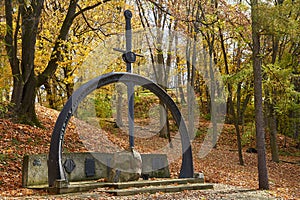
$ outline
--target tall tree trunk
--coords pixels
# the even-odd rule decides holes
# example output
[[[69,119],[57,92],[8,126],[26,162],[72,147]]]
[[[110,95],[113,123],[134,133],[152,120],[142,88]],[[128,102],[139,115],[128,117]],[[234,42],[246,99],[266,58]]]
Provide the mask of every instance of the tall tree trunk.
[[[195,129],[194,125],[195,117],[195,98],[194,93],[195,83],[196,65],[197,53],[196,49],[197,41],[197,36],[195,33],[194,38],[194,39],[191,46],[192,52],[192,61],[190,67],[189,81],[188,84],[189,84],[187,88],[188,106],[188,129],[189,135],[191,139],[195,137]],[[190,53],[189,51],[189,55],[190,57]]]
[[[158,79],[157,81],[160,86],[165,89],[166,89],[166,85],[164,85],[164,75],[165,75],[163,71],[164,67],[164,59],[163,50],[161,49],[162,41],[162,35],[158,37],[159,41],[158,40],[159,46],[158,44],[159,48],[157,50],[157,64],[158,62],[157,71]],[[161,101],[160,100],[160,105],[161,105],[159,110],[160,116],[160,126],[161,128],[160,133],[160,137],[167,138],[168,136],[168,129],[166,121],[168,120],[167,117],[167,112],[165,104]]]
[[[191,54],[192,42],[190,38],[188,36],[186,43],[185,52],[186,58],[187,76],[187,100],[188,118],[188,131],[190,136],[191,130],[192,132],[190,125],[191,124],[193,120],[192,115],[193,110],[193,106],[191,103],[192,99],[191,95],[192,81],[192,73]],[[192,29],[190,25],[188,25],[188,29],[187,27],[189,33],[192,32]]]
[[[265,92],[266,96],[266,109],[267,109],[269,114],[267,115],[270,134],[270,144],[272,157],[272,161],[275,162],[279,162],[278,148],[277,139],[277,125],[276,114],[274,106],[274,102],[272,102],[270,101],[271,97],[269,96],[270,97],[267,96],[268,94],[274,96],[276,95],[276,91],[271,91],[269,92]],[[272,64],[275,64],[278,53],[279,41],[277,36],[272,36],[272,40],[273,45],[272,50]],[[272,101],[275,101],[275,98],[273,98],[274,100]]]
[[[237,113],[235,118],[235,122],[234,122],[237,135],[237,139],[238,149],[239,159],[240,165],[244,165],[244,162],[242,153],[241,136],[239,125],[240,124],[241,112],[241,83],[238,84],[237,93]]]
[[[214,24],[213,24],[209,26],[205,25],[205,27],[209,30],[206,32],[202,31],[204,30],[199,30],[202,34],[206,41],[208,46],[209,61],[208,66],[208,76],[205,75],[205,77],[208,77],[210,81],[210,88],[209,86],[210,91],[207,91],[208,104],[208,108],[210,115],[211,113],[212,133],[212,142],[213,148],[216,148],[217,146],[218,133],[217,128],[217,114],[218,106],[216,100],[216,96],[220,94],[216,94],[218,91],[217,84],[215,79],[215,75],[214,66],[217,62],[216,53],[214,52],[215,40],[215,34],[212,30],[215,28]],[[203,8],[202,7],[201,3],[198,3],[198,8],[199,12],[201,11],[197,17],[201,16],[201,20],[198,21],[206,20],[204,16],[206,15]],[[218,7],[218,1],[213,0],[209,2],[211,7],[214,14],[217,14],[216,11]],[[206,53],[204,53],[204,64],[205,68],[207,66],[206,57]]]
[[[64,79],[66,79],[67,80],[65,84],[67,96],[67,98],[70,98],[72,96],[74,89],[74,79],[73,77],[74,69],[73,69],[69,66],[65,66],[67,67],[63,67],[64,75]],[[71,59],[73,58],[68,58]],[[70,80],[71,78],[71,82]]]
[[[240,165],[244,165],[244,161],[243,159],[241,139],[240,124],[240,120],[241,122],[244,118],[244,112],[248,103],[250,96],[249,94],[247,95],[243,105],[243,107],[241,107],[242,93],[241,95],[242,86],[242,82],[241,82],[237,84],[237,104],[236,106],[237,108],[234,122],[237,135],[237,139],[238,151]],[[238,56],[237,67],[240,68],[241,66],[241,58],[240,60],[241,52],[239,47],[238,50]],[[233,111],[234,113],[234,109],[233,107]],[[233,106],[232,104],[231,106]]]
[[[168,80],[167,73],[166,64],[164,60],[164,53],[162,48],[163,42],[163,38],[165,31],[165,26],[166,14],[165,14],[160,10],[153,14],[155,15],[155,13],[157,17],[156,23],[158,31],[156,37],[157,35],[156,43],[157,47],[156,51],[157,55],[157,75],[158,79],[157,81],[160,86],[161,86],[165,91],[167,86],[166,83],[167,78]],[[168,113],[166,105],[161,101],[160,100],[160,105],[161,105],[159,110],[160,116],[160,126],[161,128],[159,136],[164,138],[168,138],[169,134],[168,119]],[[171,37],[170,34],[169,37]]]
[[[59,35],[53,48],[50,60],[47,65],[45,70],[36,77],[34,70],[35,45],[38,32],[38,27],[42,10],[44,4],[44,0],[30,0],[32,1],[22,0],[18,1],[19,8],[18,11],[19,12],[15,29],[13,29],[13,17],[12,13],[13,11],[12,0],[5,0],[5,5],[7,32],[5,39],[6,49],[8,55],[13,77],[13,87],[12,98],[11,100],[14,105],[13,111],[17,116],[18,118],[27,123],[31,123],[39,125],[35,111],[35,107],[36,89],[45,83],[50,76],[56,71],[58,65],[57,62],[60,55],[60,51],[58,51],[62,41],[66,40],[71,26],[75,18],[79,15],[88,10],[89,10],[112,0],[104,0],[80,10],[76,13],[77,4],[79,0],[70,0],[67,14],[60,30]],[[20,26],[22,29],[22,59],[20,64],[17,54],[18,50],[18,37]],[[22,25],[18,25],[21,18]]]
[[[297,148],[300,149],[300,117],[300,109],[298,108],[297,110],[293,111],[293,114],[295,118],[294,123],[293,121],[294,127],[294,132],[293,136],[297,143]],[[293,82],[295,89],[295,91],[300,92],[300,75],[299,77],[300,70],[295,70],[298,75],[299,76],[297,76],[293,78]],[[295,104],[300,104],[300,99],[299,99],[295,101]]]
[[[264,123],[263,111],[262,92],[262,76],[260,48],[260,41],[259,28],[260,28],[258,20],[259,17],[258,12],[258,0],[252,0],[251,11],[252,26],[253,58],[254,86],[255,110],[255,114],[256,136],[256,145],[258,153],[257,152],[258,162],[258,171],[259,185],[259,189],[269,189],[268,174],[266,160],[265,138]]]
[[[61,46],[62,45],[61,43],[62,41],[66,41],[72,24],[75,18],[78,14],[80,12],[76,13],[77,2],[80,0],[70,0],[70,5],[69,3],[68,11],[61,28],[60,31],[59,35],[56,42],[55,43],[50,59],[45,70],[37,77],[38,81],[38,86],[39,86],[45,83],[50,76],[55,72],[58,66],[58,62],[61,57],[62,52],[58,50]]]
[[[181,104],[185,104],[186,103],[184,94],[183,90],[182,75],[182,70],[180,66],[180,58],[178,50],[178,35],[179,34],[175,33],[174,37],[175,41],[175,59],[177,75],[177,83],[179,92],[180,102]],[[175,22],[175,27],[177,26],[177,22]],[[174,30],[176,31],[176,29]]]
[[[116,84],[117,98],[117,103],[116,107],[117,105],[116,112],[117,110],[116,117],[116,126],[119,127],[123,127],[122,112],[123,108],[122,110],[123,94],[122,85],[118,84]]]
[[[161,105],[159,110],[160,116],[160,126],[161,128],[160,133],[160,137],[167,138],[168,138],[168,129],[169,131],[167,120],[168,122],[168,113],[166,105],[161,101],[160,100],[160,105]],[[163,53],[162,48],[158,53],[157,58],[158,56],[158,72],[157,72],[159,79],[158,78],[158,83],[165,91],[166,89],[166,85],[164,85],[164,78],[163,76],[165,75],[163,71],[164,65],[163,57]]]
[[[46,98],[48,102],[49,105],[48,106],[53,109],[57,109],[56,97],[57,93],[55,89],[56,88],[55,84],[53,87],[53,80],[49,79],[47,79],[49,80],[44,83],[46,94]]]
[[[22,59],[20,65],[17,56],[17,43],[12,41],[13,37],[15,42],[16,40],[19,30],[18,20],[17,26],[15,30],[14,37],[12,31],[13,29],[12,24],[12,1],[6,0],[6,16],[8,28],[10,30],[6,38],[8,55],[13,57],[10,58],[10,63],[12,70],[12,74],[14,78],[12,97],[11,101],[14,105],[14,109],[13,111],[16,115],[22,122],[29,123],[39,124],[37,118],[35,111],[35,107],[36,87],[37,83],[36,78],[34,72],[34,61],[36,38],[38,31],[38,27],[43,6],[44,2],[43,0],[34,0],[29,2],[21,1],[19,3],[19,13],[18,18],[19,20],[21,16],[22,27]],[[7,45],[11,45],[10,47]]]
[[[228,92],[228,113],[231,113],[232,117],[234,120],[234,125],[236,130],[237,140],[238,151],[239,161],[240,165],[244,165],[243,154],[242,155],[241,135],[239,125],[240,118],[241,114],[241,110],[240,106],[241,100],[241,83],[238,83],[237,94],[237,113],[235,116],[235,112],[233,103],[233,99],[232,88],[230,84],[230,83],[227,84]],[[219,28],[219,34],[221,42],[221,46],[224,59],[225,69],[226,74],[229,75],[230,75],[228,63],[227,56],[223,34],[220,26]],[[238,59],[237,67],[239,70],[241,62],[240,59],[240,58],[238,55]],[[237,50],[239,55],[241,52],[239,47]]]
[[[146,35],[147,42],[149,46],[149,50],[150,52],[153,70],[157,83],[165,89],[166,89],[165,85],[163,83],[165,79],[165,71],[164,66],[165,68],[164,57],[162,47],[162,41],[165,24],[164,25],[164,20],[166,16],[160,9],[156,10],[153,6],[153,13],[152,17],[154,17],[157,30],[156,37],[152,39],[156,42],[155,47],[156,47],[155,52],[150,48],[151,44],[150,43],[150,39]],[[160,100],[160,105],[161,105],[159,110],[160,118],[160,125],[161,129],[159,132],[160,137],[168,138],[168,130],[167,113],[165,108],[166,106]],[[143,5],[141,1],[137,0],[138,7],[139,11],[139,15],[141,20],[142,26],[145,28],[151,28],[149,22],[147,18],[147,15],[143,7]],[[160,0],[158,4],[162,3],[161,2]]]
[[[204,73],[204,77],[207,79],[209,79],[209,70],[207,70],[208,62],[208,57],[207,52],[205,44],[202,49],[203,59],[203,65],[205,68]],[[207,84],[205,84],[205,92],[204,90],[207,101],[206,106],[206,114],[210,114],[211,112],[211,100],[209,92],[209,88]]]
[[[277,141],[277,128],[276,117],[274,107],[272,104],[268,104],[269,108],[268,107],[269,112],[269,116],[268,117],[269,123],[270,139],[270,143],[272,159],[273,162],[279,162],[278,146]]]
[[[183,85],[182,80],[182,70],[179,65],[180,59],[178,54],[176,51],[176,60],[177,76],[178,87],[179,91],[180,101],[181,104],[185,104],[186,103],[185,98],[185,97],[182,85]]]
[[[210,83],[210,88],[211,110],[212,131],[212,143],[214,148],[218,147],[217,146],[217,124],[216,120],[217,116],[216,117],[217,111],[217,107],[215,99],[216,92],[216,88],[215,77],[213,66],[213,50],[214,38],[212,38],[212,42],[209,45],[209,65]]]
[[[185,54],[186,58],[187,76],[187,101],[188,117],[187,121],[188,123],[188,132],[191,139],[192,134],[194,131],[194,116],[193,118],[194,112],[193,98],[192,94],[194,78],[192,74],[193,68],[193,64],[191,60],[193,46],[192,44],[192,40],[189,36],[186,41]],[[191,8],[191,3],[190,1],[186,1],[186,15],[189,16],[193,16],[193,12]],[[187,24],[187,32],[192,35],[193,31],[194,30],[192,25],[191,24]]]
[[[20,27],[20,9],[18,9],[18,14],[15,31],[12,30],[14,30],[13,25],[13,7],[12,0],[5,0],[5,9],[6,25],[7,29],[5,37],[6,50],[11,68],[13,77],[13,91],[12,95],[11,100],[14,104],[20,102],[20,98],[18,94],[22,94],[22,81],[18,81],[22,79],[20,69],[20,62],[17,55],[18,45],[18,35]]]
[[[230,75],[228,62],[227,55],[226,51],[224,38],[221,27],[219,27],[219,33],[221,45],[222,52],[224,60],[225,69],[225,73],[228,75]],[[228,94],[227,107],[227,113],[234,113],[233,100],[232,89],[230,83],[228,83],[227,86]],[[231,123],[231,120],[230,115],[227,115],[225,121],[229,123]]]

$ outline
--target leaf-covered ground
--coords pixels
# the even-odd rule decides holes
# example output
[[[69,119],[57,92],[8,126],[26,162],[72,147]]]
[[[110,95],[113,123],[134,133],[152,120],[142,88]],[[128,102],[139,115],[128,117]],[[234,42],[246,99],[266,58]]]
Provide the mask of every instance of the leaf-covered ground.
[[[40,128],[14,123],[10,120],[6,119],[0,119],[0,196],[11,196],[46,195],[46,191],[39,191],[22,188],[22,162],[23,156],[27,154],[48,153],[49,149],[52,130],[59,112],[43,107],[37,106],[37,112],[39,117],[45,128]],[[234,131],[234,127],[230,125],[225,125],[222,133],[219,138],[217,148],[211,149],[205,157],[202,157],[204,145],[203,144],[204,135],[196,138],[193,142],[194,167],[196,172],[204,172],[206,182],[226,184],[251,189],[258,189],[257,160],[257,154],[245,153],[247,146],[243,151],[245,165],[240,167],[239,163]],[[128,136],[126,132],[114,127],[114,123],[110,121],[104,121],[101,125],[102,129],[96,128],[74,118],[68,127],[65,138],[65,150],[70,152],[89,151],[114,152],[128,147]],[[270,186],[270,194],[275,197],[280,197],[284,199],[300,199],[300,157],[294,155],[299,155],[299,151],[292,147],[293,144],[288,140],[287,147],[283,148],[283,137],[279,136],[280,149],[293,154],[279,157],[286,162],[275,163],[271,161],[271,157],[268,152],[267,158]],[[135,146],[139,152],[167,152],[170,165],[171,174],[174,178],[178,175],[181,163],[180,155],[181,147],[179,136],[176,133],[172,134],[173,142],[173,148],[169,147],[167,139],[162,139],[152,130],[147,130],[142,127],[149,122],[140,121],[139,125],[136,129],[136,135]],[[205,133],[208,126],[208,122],[203,121],[200,123]]]

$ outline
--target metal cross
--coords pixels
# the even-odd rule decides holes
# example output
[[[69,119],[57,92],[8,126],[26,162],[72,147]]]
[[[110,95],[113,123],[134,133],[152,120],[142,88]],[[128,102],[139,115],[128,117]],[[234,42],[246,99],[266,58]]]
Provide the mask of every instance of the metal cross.
[[[124,13],[126,24],[125,29],[126,49],[125,51],[120,49],[114,48],[115,51],[118,51],[123,53],[122,57],[123,59],[126,63],[126,70],[128,73],[132,73],[132,63],[136,62],[136,57],[142,55],[138,55],[133,52],[132,51],[132,36],[131,21],[132,15],[131,11],[127,10]],[[127,82],[127,89],[128,109],[128,116],[129,136],[129,144],[131,149],[135,148],[134,147],[134,84],[133,82],[129,82],[128,84]]]

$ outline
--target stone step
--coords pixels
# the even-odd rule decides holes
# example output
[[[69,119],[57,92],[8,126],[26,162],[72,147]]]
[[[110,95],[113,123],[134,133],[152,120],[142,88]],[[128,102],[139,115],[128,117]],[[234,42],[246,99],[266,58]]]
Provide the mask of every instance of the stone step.
[[[156,187],[158,192],[166,192],[179,191],[193,189],[193,190],[200,189],[205,189],[212,188],[212,185],[204,184],[204,178],[184,178],[182,179],[168,179],[148,180],[144,180],[127,182],[123,182],[113,183],[92,181],[80,182],[70,182],[67,187],[63,187],[47,188],[52,193],[61,194],[65,193],[80,192],[91,190],[97,188],[110,188],[102,191],[107,192],[116,195],[127,195],[127,193],[137,194],[138,193],[156,192]],[[131,190],[135,190],[132,193]]]
[[[136,181],[126,182],[110,183],[106,183],[105,186],[108,187],[116,189],[124,189],[134,187],[138,188],[139,187],[153,186],[166,185],[179,184],[198,183],[204,183],[204,179],[202,178],[184,178],[180,179],[169,179],[151,180],[146,180]]]
[[[200,183],[194,183],[192,184],[170,185],[151,186],[147,187],[139,188],[117,189],[111,190],[104,190],[103,192],[109,193],[114,195],[117,196],[126,196],[139,194],[144,193],[153,193],[162,192],[166,193],[175,192],[180,192],[186,190],[195,190],[212,189],[213,187],[213,185],[212,184]]]

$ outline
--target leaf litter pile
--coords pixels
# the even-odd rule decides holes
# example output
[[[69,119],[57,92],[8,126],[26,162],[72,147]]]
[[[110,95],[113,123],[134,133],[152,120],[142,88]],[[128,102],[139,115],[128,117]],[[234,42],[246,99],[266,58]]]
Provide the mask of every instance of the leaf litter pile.
[[[45,153],[49,152],[50,143],[52,131],[59,112],[40,106],[36,106],[38,116],[44,127],[40,128],[21,124],[16,124],[8,119],[0,119],[0,196],[8,196],[12,197],[20,196],[41,195],[41,197],[47,195],[46,191],[22,188],[22,162],[24,155]],[[211,183],[218,183],[241,187],[249,189],[258,189],[257,154],[253,153],[246,153],[246,150],[249,146],[243,149],[244,166],[239,165],[239,161],[235,136],[234,127],[230,125],[224,125],[223,130],[218,140],[217,147],[210,150],[205,157],[198,155],[202,146],[204,135],[194,139],[192,145],[195,172],[203,172],[205,176],[205,181]],[[116,152],[127,148],[128,144],[128,134],[121,128],[116,128],[112,121],[104,121],[101,126],[103,130],[73,118],[67,128],[64,144],[64,150],[68,152],[81,152],[88,151],[111,152]],[[286,199],[300,199],[300,161],[299,152],[293,146],[291,140],[287,140],[287,146],[283,148],[283,136],[278,136],[279,149],[283,149],[287,152],[292,152],[293,156],[286,154],[280,156],[281,162],[275,163],[271,161],[271,156],[268,149],[267,160],[270,188],[269,192],[272,196]],[[136,134],[135,145],[137,150],[141,153],[167,153],[169,161],[171,176],[174,178],[178,177],[181,164],[181,158],[177,155],[181,154],[181,146],[178,134],[172,133],[172,147],[169,146],[168,139],[160,138],[157,134],[152,131],[147,131],[142,127],[146,122],[141,121],[136,128]],[[201,126],[205,130],[209,123],[201,120]],[[195,191],[185,191],[184,193],[195,193]],[[181,198],[185,195],[180,194]]]

